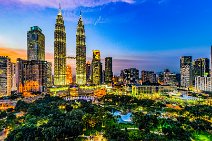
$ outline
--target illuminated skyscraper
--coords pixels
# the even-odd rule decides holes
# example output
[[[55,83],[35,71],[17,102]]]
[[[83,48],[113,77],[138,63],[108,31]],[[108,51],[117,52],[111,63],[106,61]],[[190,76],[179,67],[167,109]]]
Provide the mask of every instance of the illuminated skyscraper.
[[[93,84],[97,85],[101,84],[102,76],[102,64],[100,60],[101,60],[100,57],[100,51],[98,50],[93,50],[93,54],[92,67],[92,72],[91,79]]]
[[[59,8],[59,12],[56,19],[55,29],[54,36],[54,85],[66,85],[66,34],[65,29],[64,22],[62,14],[61,7]]]
[[[105,83],[111,83],[112,81],[113,76],[112,65],[112,57],[106,57],[105,60],[105,73],[104,71],[105,80],[104,78]]]
[[[203,76],[208,77],[209,75],[209,64],[210,62],[208,58],[198,58],[200,59],[195,59],[193,63],[193,77],[196,77],[198,76],[205,77]]]
[[[44,34],[43,34],[41,29],[37,26],[32,26],[34,27],[31,27],[29,31],[27,33],[27,58],[29,61],[34,60],[38,60],[45,61],[45,38]]]
[[[11,94],[11,59],[7,56],[0,56],[0,97],[5,96],[10,96]]]
[[[80,16],[77,27],[76,38],[76,84],[81,85],[85,85],[86,83],[86,49],[85,32],[84,25],[81,14],[80,15]]]
[[[190,86],[192,86],[192,56],[184,56],[182,57],[181,57],[180,61],[180,65],[181,81],[181,86],[187,88]]]

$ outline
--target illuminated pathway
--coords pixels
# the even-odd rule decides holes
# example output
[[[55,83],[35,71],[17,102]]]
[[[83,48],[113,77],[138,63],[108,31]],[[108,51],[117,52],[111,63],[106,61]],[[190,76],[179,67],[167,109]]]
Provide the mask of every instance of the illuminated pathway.
[[[72,97],[71,96],[63,98],[67,101],[74,100],[80,100],[93,101],[95,100],[95,97],[93,96],[84,96]]]

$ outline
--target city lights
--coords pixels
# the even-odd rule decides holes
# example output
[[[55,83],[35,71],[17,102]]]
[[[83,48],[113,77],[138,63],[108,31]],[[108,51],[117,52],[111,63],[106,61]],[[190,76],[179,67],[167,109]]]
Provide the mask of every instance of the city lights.
[[[6,20],[12,21],[23,17],[23,21],[14,24],[20,36],[10,44],[9,39],[10,32],[17,34],[7,26],[12,23],[3,24],[0,29],[7,28],[8,32],[0,33],[0,140],[11,141],[61,141],[65,140],[76,141],[175,141],[211,141],[212,135],[212,45],[209,50],[208,39],[212,37],[205,35],[205,39],[202,39],[202,32],[210,31],[201,24],[201,33],[198,37],[203,43],[197,42],[192,34],[198,31],[197,26],[199,22],[189,28],[187,24],[194,17],[199,20],[199,13],[193,16],[190,11],[185,13],[181,11],[186,4],[176,1],[145,0],[141,2],[137,0],[98,0],[71,1],[65,0],[56,8],[57,3],[51,0],[35,1],[26,0],[20,1],[11,0],[0,3],[0,8],[3,8],[1,16],[10,15],[6,18],[1,18],[0,22]],[[22,42],[26,43],[26,51],[16,51],[11,48],[5,51],[1,46],[3,41],[10,46]],[[211,25],[211,21],[205,16],[212,12],[209,2],[209,8],[200,10],[205,12],[200,21],[205,21]],[[191,48],[190,42],[198,47]],[[24,10],[15,12],[12,8]],[[163,12],[172,5],[168,12]],[[164,22],[164,17],[170,20]],[[175,36],[169,36],[172,31]],[[202,43],[207,49],[203,50]],[[189,30],[189,39],[186,35]],[[198,5],[198,9],[204,7]],[[30,7],[30,13],[26,12]],[[186,27],[182,28],[184,22]],[[25,35],[21,34],[23,29]],[[180,51],[184,49],[185,45],[185,52]],[[170,24],[174,21],[174,26]],[[150,56],[146,55],[150,51]],[[6,9],[10,10],[7,14]],[[26,41],[22,41],[23,37]],[[210,54],[211,58],[207,58]]]

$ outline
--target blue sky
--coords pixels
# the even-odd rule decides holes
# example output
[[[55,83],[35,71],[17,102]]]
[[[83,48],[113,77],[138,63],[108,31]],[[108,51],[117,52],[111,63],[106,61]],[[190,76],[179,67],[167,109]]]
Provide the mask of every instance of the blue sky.
[[[212,0],[71,0],[61,0],[65,22],[67,37],[67,55],[75,56],[75,40],[76,26],[80,11],[81,9],[85,24],[87,48],[87,57],[92,57],[92,49],[100,49],[102,58],[109,56],[114,57],[114,71],[117,75],[122,68],[135,67],[141,70],[143,69],[160,71],[166,68],[179,72],[179,57],[185,55],[191,55],[195,58],[202,57],[209,57],[210,46],[212,43]],[[0,47],[19,49],[26,49],[26,34],[31,26],[38,25],[43,31],[46,37],[46,52],[53,53],[54,28],[55,20],[58,10],[58,6],[59,0],[38,0],[34,1],[28,0],[0,0],[0,25]]]

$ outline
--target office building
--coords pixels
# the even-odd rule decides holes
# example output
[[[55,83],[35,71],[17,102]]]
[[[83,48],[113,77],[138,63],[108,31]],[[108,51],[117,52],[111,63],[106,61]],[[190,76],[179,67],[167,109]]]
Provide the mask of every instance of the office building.
[[[91,68],[92,67],[91,71],[92,69],[91,74],[92,72],[91,79],[93,84],[98,85],[102,83],[102,65],[100,57],[100,51],[98,50],[93,50],[93,55],[92,64]]]
[[[44,34],[43,34],[41,29],[37,26],[32,26],[34,27],[31,27],[29,31],[27,33],[27,60],[31,61],[32,60],[38,60],[45,61],[45,38]]]
[[[210,74],[210,70],[209,68],[210,62],[208,58],[198,58],[200,59],[195,59],[193,63],[193,77],[198,77],[196,76],[204,77],[208,77]]]
[[[7,56],[0,56],[0,97],[6,96],[10,96],[11,94],[11,59]]]
[[[105,83],[112,83],[113,74],[112,67],[112,57],[106,57],[105,60],[105,64],[104,79]]]
[[[156,80],[156,74],[152,71],[147,71],[143,70],[141,73],[141,76],[142,84],[154,83],[158,82]]]
[[[17,88],[19,93],[23,93],[27,92],[31,93],[40,92],[46,92],[47,88],[47,71],[48,65],[46,61],[33,60],[31,61],[23,60],[19,58],[18,58],[16,63],[17,67],[16,75],[17,79]]]
[[[120,76],[124,84],[137,84],[139,81],[139,70],[138,70],[135,68],[131,68],[127,69],[121,70],[121,72]]]
[[[180,61],[180,65],[181,81],[181,87],[183,87],[187,88],[191,86],[192,86],[192,56],[184,56],[182,57],[181,57]]]
[[[179,78],[178,74],[172,73],[169,69],[165,69],[163,73],[163,85],[175,86],[179,86],[179,85],[178,76]]]

